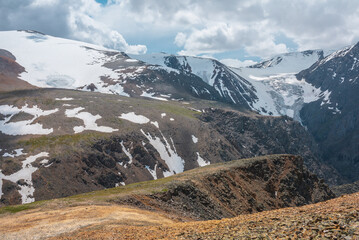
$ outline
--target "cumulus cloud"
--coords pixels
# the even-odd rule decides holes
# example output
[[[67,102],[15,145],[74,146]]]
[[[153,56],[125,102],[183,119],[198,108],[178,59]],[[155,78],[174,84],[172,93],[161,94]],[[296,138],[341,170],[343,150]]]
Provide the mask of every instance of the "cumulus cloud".
[[[100,4],[89,0],[38,0],[30,1],[14,0],[4,0],[0,6],[0,30],[12,30],[23,29],[36,30],[51,35],[61,37],[70,38],[100,45],[110,48],[135,54],[144,53],[148,50],[145,45],[129,45],[118,31],[108,28],[105,24],[98,22],[95,18],[101,15],[103,9]]]
[[[90,6],[83,5],[81,11],[76,10],[72,9],[69,16],[69,26],[71,29],[71,34],[72,38],[104,46],[108,48],[114,49],[126,52],[132,54],[141,54],[146,53],[147,49],[145,45],[129,45],[120,33],[107,27],[106,25],[96,21],[90,16],[99,12],[100,10],[93,2]]]
[[[359,0],[316,0],[224,0],[220,1],[206,0],[185,0],[179,1],[157,0],[109,0],[106,5],[101,5],[92,0],[2,0],[0,7],[0,28],[4,30],[21,28],[38,30],[53,35],[74,38],[100,44],[125,51],[138,52],[145,52],[146,48],[142,45],[129,45],[126,40],[138,43],[145,42],[150,48],[152,44],[161,45],[161,41],[165,41],[176,49],[180,48],[180,54],[212,54],[237,50],[245,50],[247,55],[265,58],[271,55],[289,51],[289,47],[298,46],[298,50],[323,48],[330,49],[336,49],[359,41]]]
[[[101,20],[113,28],[130,36],[135,37],[133,29],[136,29],[136,33],[154,39],[158,36],[172,36],[174,44],[182,48],[179,54],[213,54],[218,52],[245,49],[249,55],[259,56],[263,58],[280,53],[288,51],[288,42],[279,41],[278,36],[282,35],[291,41],[290,45],[297,45],[299,50],[318,48],[330,48],[335,49],[359,41],[359,1],[353,0],[336,1],[332,0],[320,0],[316,1],[308,0],[225,0],[221,1],[203,0],[187,0],[179,1],[157,0],[114,0],[106,8]]]
[[[187,35],[181,32],[180,32],[176,35],[174,43],[178,46],[181,47],[183,47],[185,45],[186,41]]]
[[[175,41],[177,43],[181,43],[184,49],[178,53],[184,55],[210,54],[223,52],[227,51],[236,50],[243,48],[247,51],[248,54],[255,56],[268,57],[272,55],[287,52],[288,50],[285,44],[275,43],[274,39],[268,31],[262,26],[257,26],[256,30],[253,25],[245,26],[237,25],[233,26],[229,24],[221,23],[219,24],[213,25],[200,30],[192,31],[189,37],[182,33],[177,34]]]

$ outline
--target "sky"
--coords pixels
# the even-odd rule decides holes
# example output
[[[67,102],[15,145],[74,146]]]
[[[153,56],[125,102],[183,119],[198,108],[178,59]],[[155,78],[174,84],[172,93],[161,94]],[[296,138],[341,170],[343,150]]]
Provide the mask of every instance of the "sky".
[[[183,0],[179,1],[159,0],[0,0],[0,31],[24,29],[34,30],[54,36],[78,40],[92,43],[133,54],[164,52],[174,54],[211,57],[233,66],[248,65],[281,53],[314,49],[334,50],[359,42],[359,0],[197,0]]]

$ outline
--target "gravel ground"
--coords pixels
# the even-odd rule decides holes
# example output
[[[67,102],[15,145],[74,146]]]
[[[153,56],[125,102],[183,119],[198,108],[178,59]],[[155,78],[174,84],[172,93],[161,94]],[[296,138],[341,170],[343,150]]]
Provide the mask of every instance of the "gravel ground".
[[[56,239],[139,239],[143,240],[152,239],[343,239],[348,240],[355,239],[359,239],[359,193],[355,193],[321,203],[299,207],[281,209],[253,214],[243,215],[234,218],[210,221],[164,224],[161,226],[119,226],[109,225],[94,229],[86,228],[71,234],[62,236]]]

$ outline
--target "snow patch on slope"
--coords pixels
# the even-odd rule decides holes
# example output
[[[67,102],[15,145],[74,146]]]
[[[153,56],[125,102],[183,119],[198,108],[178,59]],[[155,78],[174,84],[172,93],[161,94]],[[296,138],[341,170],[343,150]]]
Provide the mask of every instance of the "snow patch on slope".
[[[41,157],[48,157],[49,154],[46,152],[42,152],[36,155],[27,157],[22,163],[22,169],[10,175],[3,175],[0,169],[0,200],[3,194],[2,189],[3,180],[7,180],[12,182],[18,184],[19,188],[20,188],[18,191],[21,196],[22,202],[22,204],[34,202],[36,200],[33,196],[35,189],[33,186],[32,178],[32,174],[37,171],[38,168],[32,166],[32,163]],[[19,180],[23,180],[25,184],[19,183],[18,183]]]
[[[124,119],[131,122],[139,124],[145,124],[149,122],[151,122],[149,121],[151,120],[146,117],[142,115],[137,115],[133,112],[128,112],[130,113],[122,113],[120,117],[119,115],[119,118]]]
[[[160,137],[153,136],[153,138],[150,133],[145,133],[141,128],[141,133],[146,137],[151,145],[156,149],[160,156],[162,160],[164,160],[169,169],[169,172],[165,172],[163,173],[165,177],[168,176],[175,174],[180,173],[184,171],[184,163],[185,161],[178,155],[175,147],[172,140],[172,147],[171,145],[161,132],[162,139],[162,141]]]
[[[0,132],[1,132],[7,135],[18,135],[37,134],[35,135],[49,134],[53,132],[53,128],[47,129],[43,128],[43,125],[39,123],[32,123],[40,117],[49,115],[54,113],[58,111],[58,109],[48,110],[44,110],[40,109],[36,104],[32,107],[28,107],[28,103],[26,105],[20,108],[14,106],[6,105],[0,105],[0,114],[5,116],[4,120],[0,120]],[[28,114],[33,115],[33,118],[29,120],[18,121],[14,122],[10,122],[13,116],[21,112],[23,112]]]
[[[150,168],[151,167],[146,165],[145,167],[149,172],[152,176],[155,181],[157,178],[156,167],[157,169],[157,164],[155,165],[153,170]]]
[[[11,158],[17,157],[22,155],[26,155],[26,153],[23,153],[24,148],[23,150],[23,148],[18,148],[20,149],[15,149],[15,150],[11,152],[13,153],[5,153],[4,152],[3,157],[13,157]]]
[[[85,126],[75,126],[73,129],[75,133],[79,133],[84,131],[87,130],[91,130],[108,133],[116,131],[118,131],[118,129],[114,129],[110,127],[102,126],[98,126],[96,122],[97,120],[103,118],[99,115],[92,115],[91,113],[85,112],[79,112],[85,109],[82,107],[78,107],[73,109],[67,109],[64,114],[68,117],[73,118],[77,118],[83,120]]]
[[[210,162],[205,161],[200,155],[199,152],[196,152],[197,156],[197,162],[200,167],[206,166],[211,164],[210,163]]]
[[[163,101],[167,101],[169,100],[163,97],[159,97],[153,96],[156,94],[154,93],[143,92],[140,96],[150,98],[157,100]]]
[[[62,98],[55,98],[55,100],[62,101],[66,101],[75,100],[72,98],[64,97]]]
[[[133,158],[130,152],[129,153],[129,149],[126,149],[126,148],[123,143],[123,141],[120,142],[120,143],[123,151],[127,157],[128,157],[130,161],[129,160],[128,164],[132,164]],[[127,165],[123,166],[126,167],[126,166]]]

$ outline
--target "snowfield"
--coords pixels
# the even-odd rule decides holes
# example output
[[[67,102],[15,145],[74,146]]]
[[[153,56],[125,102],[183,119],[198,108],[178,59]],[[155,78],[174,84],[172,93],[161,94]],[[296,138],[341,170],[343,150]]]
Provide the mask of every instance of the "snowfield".
[[[21,73],[20,78],[37,87],[48,88],[87,89],[83,87],[93,84],[96,87],[95,90],[103,93],[116,94],[129,97],[129,94],[125,92],[120,83],[108,84],[102,81],[102,77],[108,78],[114,81],[118,81],[120,77],[132,77],[128,76],[134,73],[124,73],[120,71],[115,71],[104,66],[105,63],[115,61],[116,57],[105,54],[109,52],[119,53],[120,52],[99,46],[82,42],[44,35],[40,33],[24,31],[0,31],[0,48],[9,51],[15,56],[18,63],[25,68],[25,72]],[[132,63],[138,60],[127,59],[126,62]],[[58,100],[67,101],[71,99],[57,99]]]
[[[54,37],[37,33],[31,33],[23,31],[5,31],[0,33],[0,48],[8,50],[15,56],[18,63],[27,69],[21,74],[20,78],[35,86],[42,87],[66,88],[73,89],[92,83],[97,83],[101,76],[109,76],[116,77],[116,74],[110,69],[102,66],[106,57],[102,51],[109,51],[109,49],[104,48],[94,45],[81,42]]]

